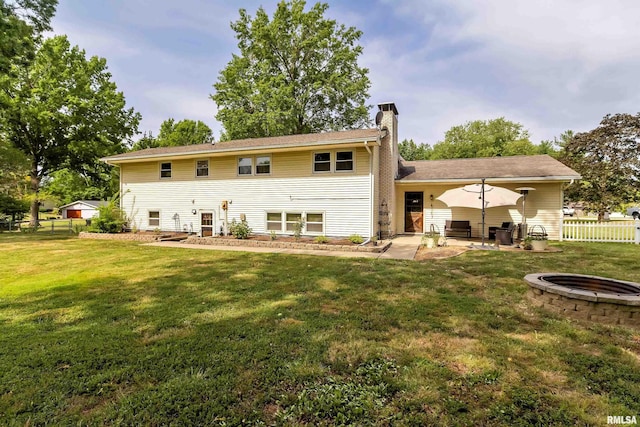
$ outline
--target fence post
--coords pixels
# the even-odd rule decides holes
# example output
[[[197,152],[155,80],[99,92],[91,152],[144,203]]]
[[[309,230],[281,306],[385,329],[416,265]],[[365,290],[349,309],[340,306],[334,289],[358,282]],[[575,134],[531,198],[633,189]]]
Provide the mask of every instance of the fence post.
[[[635,232],[635,238],[634,243],[636,244],[640,244],[640,219],[636,219],[634,220]]]
[[[560,224],[559,241],[561,242],[563,241],[564,233],[564,222],[563,215],[560,219]]]
[[[54,234],[54,224],[55,224],[54,220],[51,220],[51,233]]]
[[[72,223],[73,220],[71,218],[69,221],[69,233],[72,233],[73,232]]]

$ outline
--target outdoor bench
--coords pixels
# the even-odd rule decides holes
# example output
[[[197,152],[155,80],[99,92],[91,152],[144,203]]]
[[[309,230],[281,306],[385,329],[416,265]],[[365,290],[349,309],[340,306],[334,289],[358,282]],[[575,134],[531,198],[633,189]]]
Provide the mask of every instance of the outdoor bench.
[[[451,236],[451,233],[455,233],[459,234],[464,233],[465,237],[471,238],[471,228],[470,221],[454,220],[446,220],[445,223],[444,233],[445,237]]]

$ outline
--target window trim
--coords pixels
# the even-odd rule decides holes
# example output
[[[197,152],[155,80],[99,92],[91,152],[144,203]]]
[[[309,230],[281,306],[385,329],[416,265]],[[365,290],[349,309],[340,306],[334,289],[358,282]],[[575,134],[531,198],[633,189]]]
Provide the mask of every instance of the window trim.
[[[269,154],[265,155],[258,155],[254,156],[255,163],[254,161],[255,166],[254,168],[256,177],[257,176],[267,176],[271,175],[272,171],[272,156]],[[269,165],[269,172],[265,173],[262,173],[258,172],[258,159],[260,158],[268,158],[269,160],[268,167]]]
[[[305,233],[311,235],[324,235],[326,228],[326,215],[324,211],[308,211],[304,213],[305,221]],[[322,215],[322,222],[317,222],[315,221],[311,224],[319,224],[323,227],[321,231],[309,231],[308,228],[309,221],[308,219],[308,215]]]
[[[337,150],[335,151],[335,155],[334,166],[335,164],[334,172],[337,173],[351,173],[355,172],[356,168],[355,159],[355,150]],[[337,166],[339,161],[340,162],[348,162],[344,160],[338,160],[338,153],[347,153],[345,152],[351,153],[351,159],[350,161],[352,166],[351,169],[348,169],[338,170]]]
[[[161,210],[159,209],[153,210],[155,209],[148,209],[147,214],[147,224],[149,229],[153,229],[157,228],[159,229],[161,225]],[[157,211],[158,217],[156,218],[151,218],[151,213],[156,213]],[[158,221],[158,225],[152,225],[151,223],[152,219]]]
[[[287,219],[287,215],[300,215],[303,220],[304,224],[302,232],[303,235],[314,235],[312,236],[324,235],[326,231],[326,211],[317,210],[305,211],[281,209],[283,210],[265,210],[265,223],[264,231],[268,233],[273,232],[289,235],[293,235],[294,230],[288,230],[288,225],[296,222],[294,221],[290,221]],[[322,215],[322,222],[313,221],[312,224],[320,224],[323,230],[319,231],[310,231],[308,228],[308,215]],[[280,226],[278,230],[273,230],[269,229],[269,223],[276,224],[274,223],[279,222]],[[280,215],[280,220],[278,221],[268,219],[269,214],[276,214]]]
[[[333,171],[333,166],[332,166],[334,155],[333,155],[331,150],[325,150],[323,151],[316,151],[312,152],[312,173],[317,174],[321,174],[332,173]],[[321,164],[325,164],[328,163],[329,165],[329,170],[323,171],[317,171],[316,168],[316,155],[319,154],[325,154],[325,153],[329,154],[329,158],[328,162],[326,161],[322,161]]]
[[[237,156],[236,159],[236,173],[238,177],[253,176],[253,169],[254,163],[253,156]],[[248,159],[251,161],[250,168],[250,172],[248,173],[240,173],[240,160],[242,159]]]
[[[172,165],[172,161],[163,161],[159,162],[159,178],[164,180],[171,179],[173,174],[172,173],[173,169]],[[164,169],[163,170],[163,165],[168,164],[169,166],[168,173],[169,171],[169,176],[163,176],[163,172],[165,172],[168,170]]]
[[[200,179],[204,178],[208,178],[210,175],[210,159],[206,158],[208,159],[196,159],[195,162],[195,178]],[[206,175],[198,175],[198,170],[199,170],[198,166],[198,162],[202,162],[204,161],[208,162],[207,163],[206,170]]]
[[[284,213],[283,211],[267,210],[265,212],[265,231],[269,233],[272,231],[281,233],[283,232],[283,221]],[[269,229],[269,225],[270,223],[274,223],[277,221],[273,220],[269,220],[269,214],[276,214],[280,215],[279,225],[279,229],[277,230],[273,230]]]

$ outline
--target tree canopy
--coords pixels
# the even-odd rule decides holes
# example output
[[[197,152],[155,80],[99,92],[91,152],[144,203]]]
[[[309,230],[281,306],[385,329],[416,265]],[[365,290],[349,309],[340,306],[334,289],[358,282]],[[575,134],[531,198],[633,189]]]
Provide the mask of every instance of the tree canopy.
[[[560,159],[583,176],[581,180],[572,184],[564,191],[568,198],[585,203],[587,210],[598,212],[599,221],[603,219],[605,213],[637,198],[640,181],[640,113],[635,115],[627,114],[606,115],[598,127],[588,132],[576,134],[566,142]]]
[[[174,118],[169,118],[161,124],[158,136],[154,138],[151,132],[149,134],[145,133],[141,139],[134,144],[133,150],[137,150],[147,148],[189,145],[210,143],[214,140],[212,131],[208,125],[201,121],[186,119],[176,122]]]
[[[519,123],[508,121],[504,117],[485,121],[479,120],[467,122],[463,125],[454,126],[446,132],[444,141],[434,144],[431,159],[473,158],[480,157],[523,155],[539,154],[539,148],[530,141],[529,132]]]
[[[85,52],[76,46],[72,48],[65,36],[58,36],[44,41],[30,64],[17,68],[16,77],[12,79],[8,88],[0,96],[6,106],[0,112],[0,134],[30,159],[29,172],[32,190],[35,194],[31,207],[32,222],[38,220],[38,200],[37,196],[42,178],[58,170],[67,168],[84,175],[95,174],[98,157],[125,151],[124,142],[136,133],[140,115],[131,109],[126,109],[124,95],[118,91],[107,70],[106,59],[95,57],[86,60]]]
[[[245,9],[240,9],[240,19],[230,25],[236,34],[240,55],[233,55],[232,59],[220,73],[214,87],[216,91],[211,97],[218,105],[217,118],[224,126],[223,139],[234,139],[309,133],[362,127],[369,123],[367,101],[369,88],[368,69],[359,67],[357,61],[363,50],[357,43],[362,33],[353,27],[346,27],[324,16],[329,5],[319,2],[305,12],[305,0],[283,1],[278,4],[272,20],[261,6],[253,19]]]
[[[432,149],[429,145],[425,144],[417,144],[411,139],[409,140],[405,139],[398,144],[399,153],[403,159],[408,161],[419,160],[429,160],[431,157]]]
[[[2,41],[0,45],[0,76],[9,74],[13,63],[25,64],[32,60],[36,49],[36,42],[43,31],[50,30],[50,21],[54,14],[57,4],[57,0],[0,0],[0,34],[2,34]]]

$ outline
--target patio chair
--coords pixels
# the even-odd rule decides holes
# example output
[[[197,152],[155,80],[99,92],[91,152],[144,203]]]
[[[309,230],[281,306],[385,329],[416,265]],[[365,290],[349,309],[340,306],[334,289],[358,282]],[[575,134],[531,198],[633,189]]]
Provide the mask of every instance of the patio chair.
[[[489,240],[496,240],[496,235],[498,230],[505,230],[509,232],[509,236],[510,242],[506,242],[500,241],[501,244],[513,244],[513,233],[515,230],[515,222],[503,222],[501,226],[497,227],[493,226],[489,227]]]

